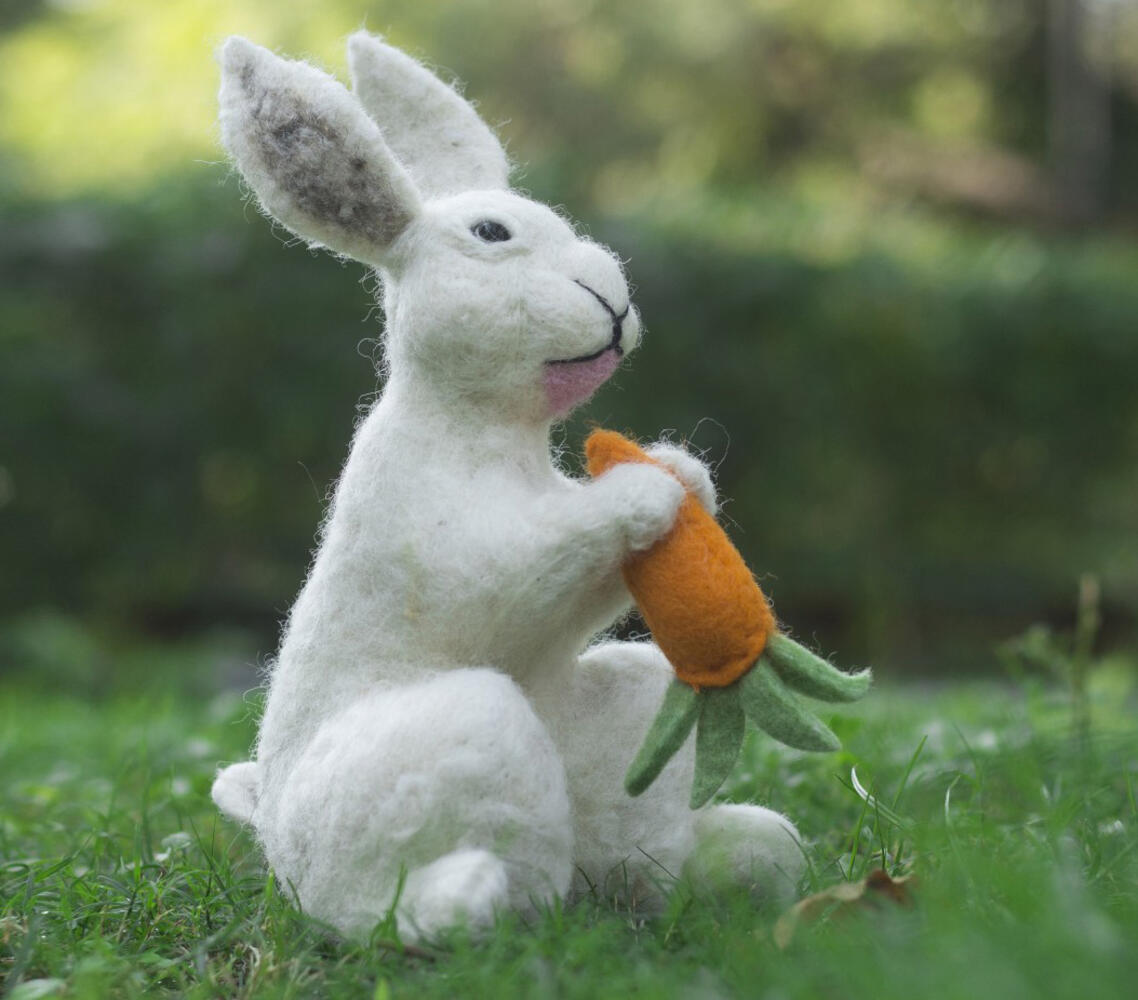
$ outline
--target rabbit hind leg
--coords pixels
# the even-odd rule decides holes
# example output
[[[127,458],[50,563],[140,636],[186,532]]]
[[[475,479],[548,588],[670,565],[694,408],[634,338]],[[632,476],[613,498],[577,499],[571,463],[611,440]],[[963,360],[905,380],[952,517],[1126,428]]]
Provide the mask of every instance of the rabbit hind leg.
[[[572,828],[562,765],[552,741],[517,684],[496,670],[473,668],[443,671],[417,683],[370,693],[323,726],[281,787],[275,808],[259,826],[269,861],[307,911],[355,937],[364,936],[395,907],[404,940],[430,938],[461,922],[479,930],[501,909],[528,911],[535,903],[565,894],[570,878]]]
[[[793,900],[805,869],[805,857],[799,833],[791,821],[781,814],[761,806],[742,804],[719,804],[700,810],[695,822],[696,845],[683,866],[684,876],[694,888],[707,888],[718,895],[741,889],[748,892],[755,903],[785,906]]]

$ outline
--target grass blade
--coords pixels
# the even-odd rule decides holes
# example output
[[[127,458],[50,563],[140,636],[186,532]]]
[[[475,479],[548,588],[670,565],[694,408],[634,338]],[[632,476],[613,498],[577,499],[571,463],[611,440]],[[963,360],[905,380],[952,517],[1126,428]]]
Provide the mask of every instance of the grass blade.
[[[885,804],[875,795],[867,790],[861,783],[855,767],[850,772],[850,786],[862,801],[866,803],[875,813],[878,817],[882,817],[895,826],[907,832],[910,828],[910,824],[890,807]]]

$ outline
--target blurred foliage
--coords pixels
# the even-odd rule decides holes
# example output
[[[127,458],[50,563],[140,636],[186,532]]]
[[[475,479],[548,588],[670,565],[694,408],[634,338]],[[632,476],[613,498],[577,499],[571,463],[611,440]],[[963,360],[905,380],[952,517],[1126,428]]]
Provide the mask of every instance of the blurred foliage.
[[[1138,4],[1096,3],[1109,13],[1110,176],[1098,225],[1068,230],[1049,172],[1046,5],[1028,0],[795,0],[654,0],[626,5],[574,0],[272,4],[264,1],[21,0],[0,14],[0,621],[48,608],[115,627],[178,633],[223,624],[253,627],[265,650],[295,590],[360,404],[374,391],[378,325],[363,269],[291,248],[245,203],[214,142],[215,43],[234,30],[344,74],[343,35],[362,23],[460,77],[526,168],[519,183],[567,209],[628,259],[649,336],[629,369],[589,407],[587,418],[649,436],[670,427],[718,460],[732,531],[788,622],[844,656],[904,664],[961,663],[1034,618],[1065,616],[1080,572],[1101,578],[1107,641],[1133,634],[1138,610],[1138,195],[1123,181],[1138,169]],[[570,449],[580,446],[581,418],[565,431]]]
[[[130,196],[138,184],[197,159],[220,159],[214,140],[216,70],[208,51],[230,33],[243,33],[292,55],[303,54],[344,76],[343,36],[362,24],[463,80],[522,161],[534,163],[543,188],[606,210],[658,194],[701,187],[810,182],[813,176],[867,171],[868,179],[993,206],[1007,182],[1018,179],[1027,191],[1005,191],[1007,210],[1028,208],[1047,140],[1045,5],[1038,0],[700,0],[646,0],[632,4],[593,0],[465,0],[463,4],[345,0],[282,5],[263,0],[52,0],[17,0],[10,29],[0,37],[0,142],[13,158],[6,182],[53,196],[93,187]],[[1138,169],[1138,146],[1134,134],[1138,88],[1138,6],[1128,0],[1081,0],[1108,16],[1110,68],[1115,77],[1116,175],[1120,182]],[[937,160],[986,177],[940,178]],[[1115,204],[1136,207],[1130,186],[1119,182]]]

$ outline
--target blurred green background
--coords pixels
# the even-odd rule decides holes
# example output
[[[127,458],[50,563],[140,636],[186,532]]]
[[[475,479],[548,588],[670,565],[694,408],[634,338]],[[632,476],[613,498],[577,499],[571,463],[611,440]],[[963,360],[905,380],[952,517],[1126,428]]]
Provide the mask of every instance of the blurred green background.
[[[232,31],[345,75],[344,36],[364,25],[464,81],[521,166],[518,185],[564,208],[628,260],[648,334],[632,365],[558,436],[576,453],[587,419],[652,438],[665,428],[705,449],[718,466],[731,531],[787,622],[845,663],[871,662],[892,675],[996,670],[995,644],[1040,619],[1062,628],[1074,615],[1077,578],[1091,572],[1101,583],[1105,646],[1132,649],[1138,639],[1138,128],[1138,5],[1128,0],[686,0],[494,0],[294,3],[241,0],[3,0],[0,32],[0,670],[55,673],[66,682],[113,674],[141,642],[218,641],[241,664],[272,654],[278,623],[299,587],[324,504],[360,410],[374,391],[379,316],[363,269],[291,247],[250,206],[216,143],[214,46]],[[153,669],[178,670],[174,656],[149,659]]]

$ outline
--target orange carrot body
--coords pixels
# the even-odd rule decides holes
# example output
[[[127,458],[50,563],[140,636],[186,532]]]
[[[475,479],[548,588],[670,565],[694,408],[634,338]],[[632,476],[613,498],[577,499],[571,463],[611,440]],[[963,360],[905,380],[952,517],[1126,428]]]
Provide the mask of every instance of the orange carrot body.
[[[711,515],[689,494],[682,503],[673,530],[648,550],[631,556],[623,566],[624,579],[657,643],[672,665],[678,678],[695,688],[728,686],[748,671],[758,658],[776,627],[770,606],[743,559]],[[595,430],[585,444],[588,473],[595,478],[621,462],[657,463],[633,442],[616,432]]]

